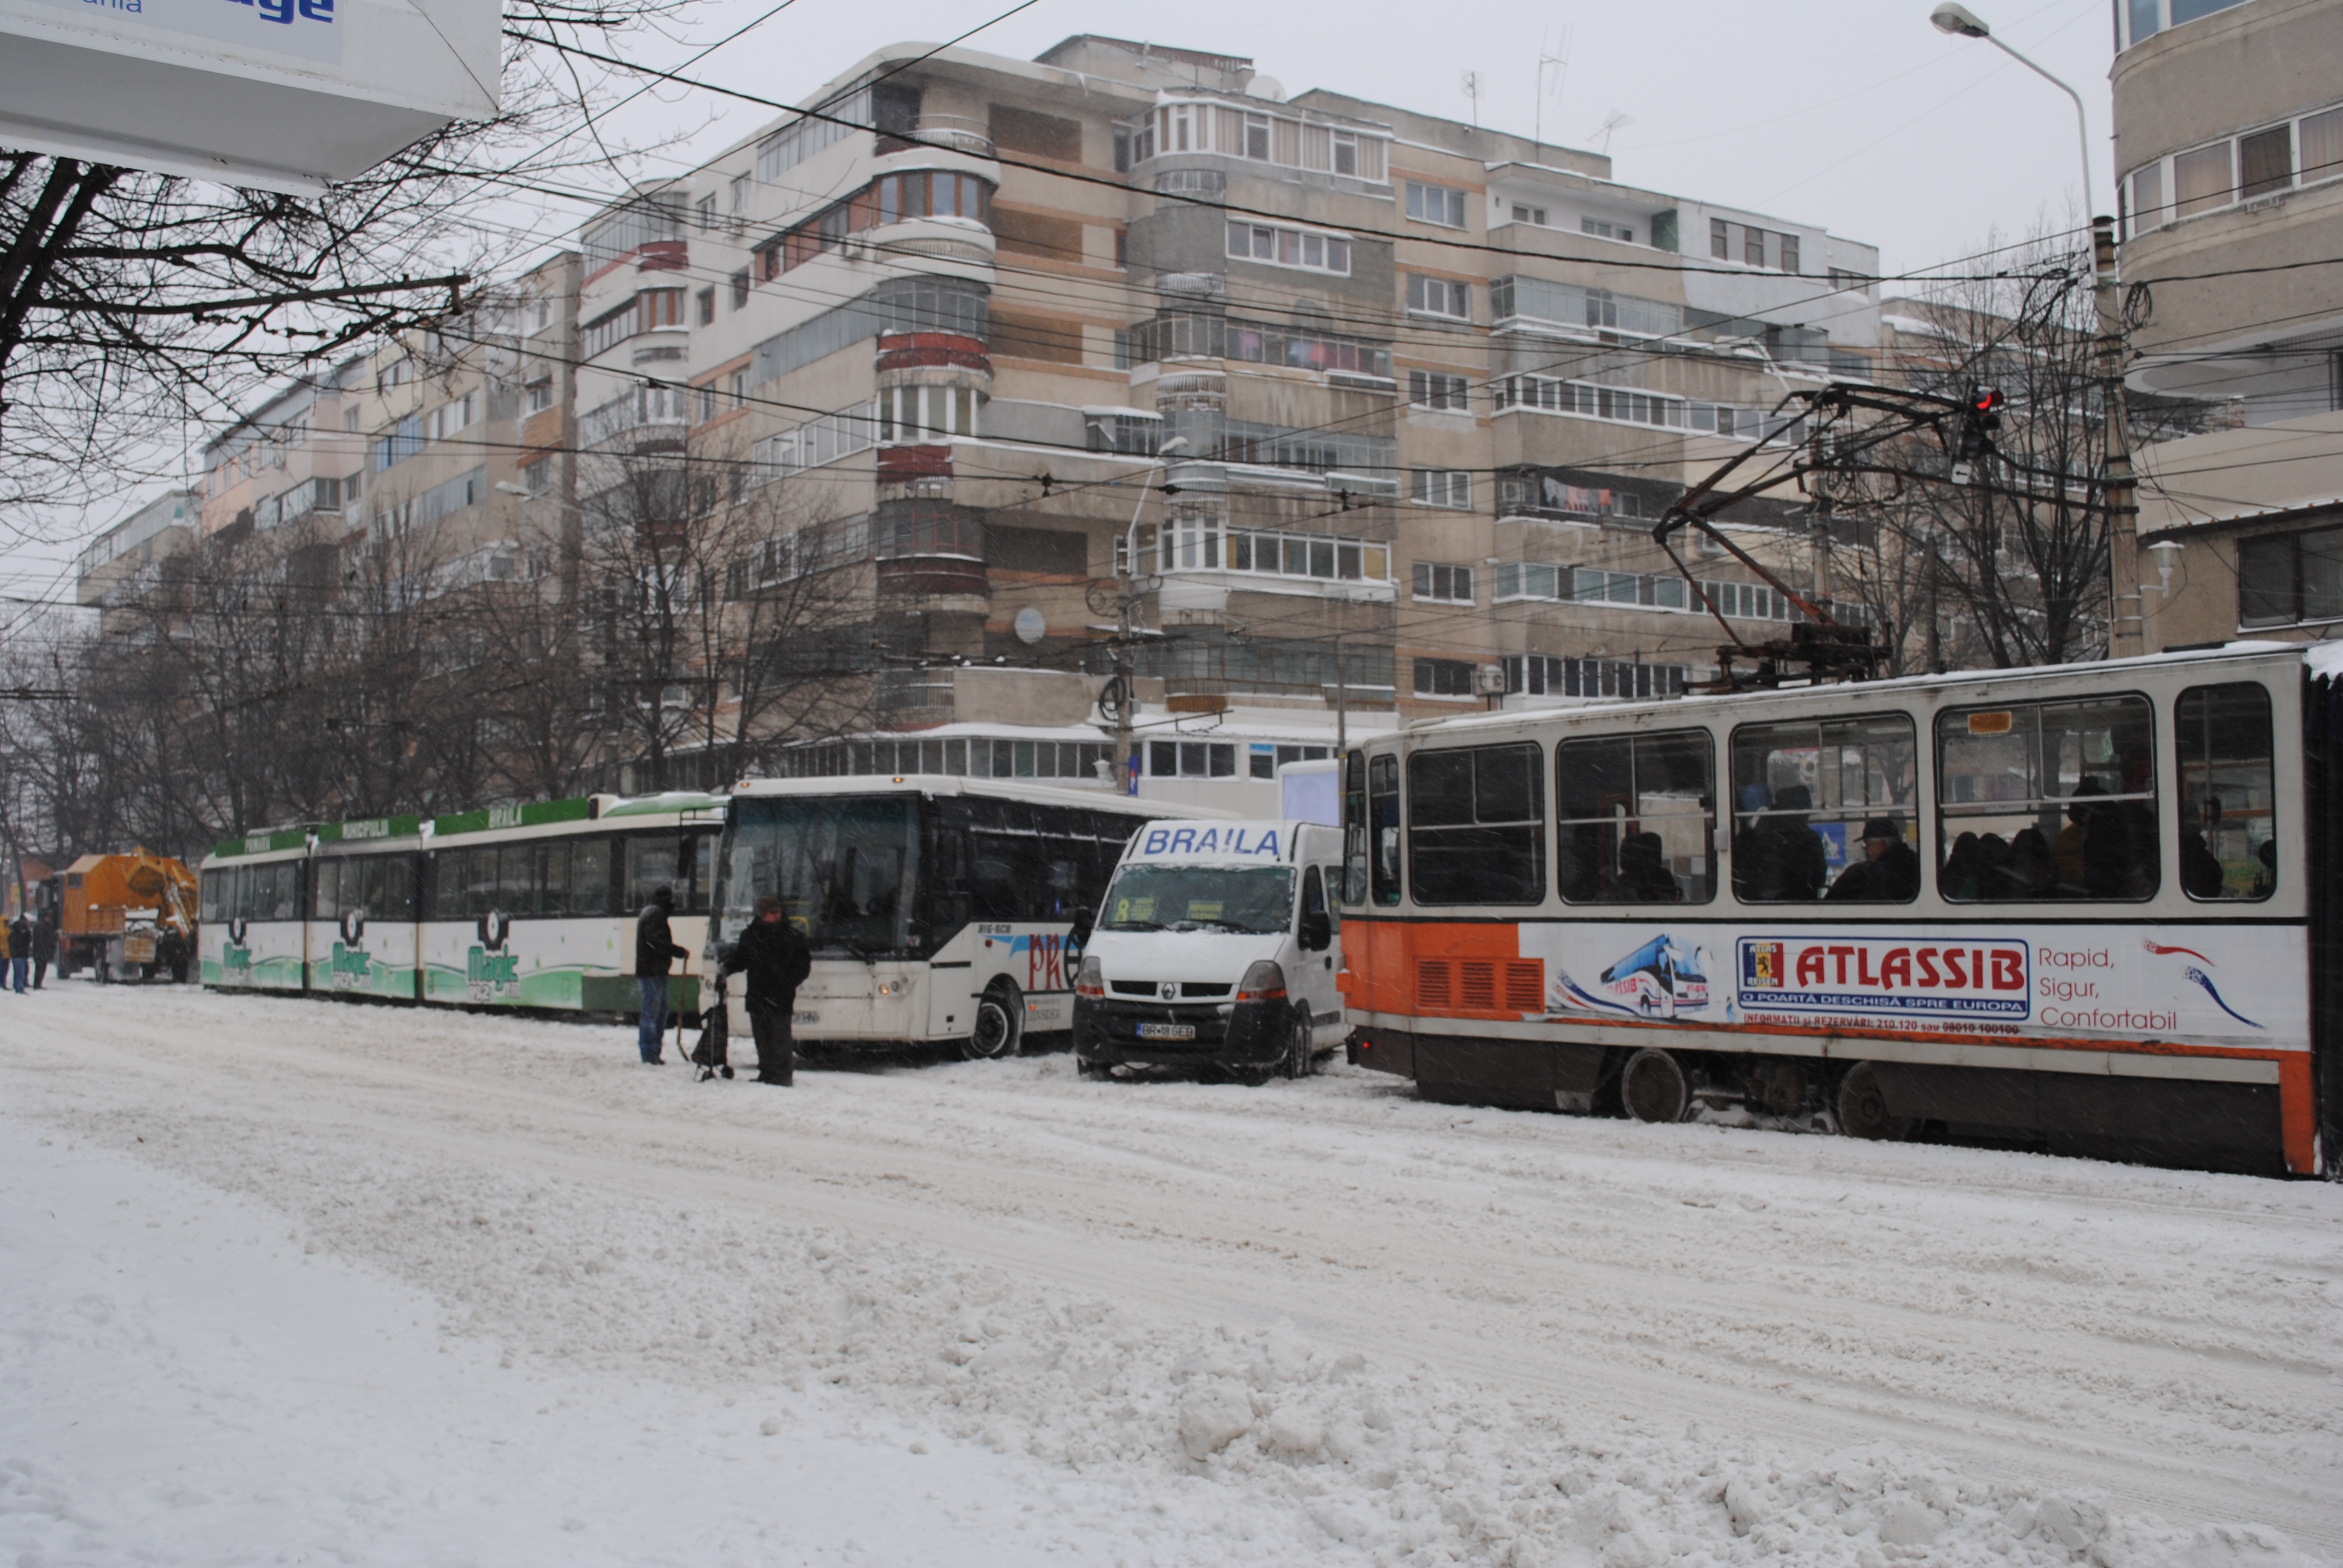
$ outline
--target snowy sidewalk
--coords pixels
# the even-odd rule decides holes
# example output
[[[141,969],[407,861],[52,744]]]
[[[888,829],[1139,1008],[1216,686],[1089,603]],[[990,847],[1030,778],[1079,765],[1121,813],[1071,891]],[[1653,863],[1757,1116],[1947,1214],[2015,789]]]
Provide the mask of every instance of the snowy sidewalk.
[[[2338,1193],[2330,1188],[1715,1129],[1660,1129],[1423,1105],[1387,1080],[1357,1073],[1266,1090],[1082,1083],[1061,1058],[875,1072],[805,1071],[791,1092],[632,1067],[618,1031],[528,1020],[69,985],[0,1015],[0,1561],[639,1563],[2289,1563],[2319,1561],[2250,1519],[2275,1514],[2328,1553],[2341,1541]]]

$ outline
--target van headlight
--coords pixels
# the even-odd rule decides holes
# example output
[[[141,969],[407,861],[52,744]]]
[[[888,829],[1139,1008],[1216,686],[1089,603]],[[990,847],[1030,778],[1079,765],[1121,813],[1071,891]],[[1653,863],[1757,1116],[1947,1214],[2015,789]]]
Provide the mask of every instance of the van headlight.
[[[1078,997],[1102,999],[1106,993],[1101,960],[1096,955],[1083,958],[1074,988]]]
[[[1257,1003],[1283,999],[1286,994],[1286,981],[1281,966],[1272,960],[1255,961],[1246,970],[1239,985],[1235,1000],[1239,1003]]]

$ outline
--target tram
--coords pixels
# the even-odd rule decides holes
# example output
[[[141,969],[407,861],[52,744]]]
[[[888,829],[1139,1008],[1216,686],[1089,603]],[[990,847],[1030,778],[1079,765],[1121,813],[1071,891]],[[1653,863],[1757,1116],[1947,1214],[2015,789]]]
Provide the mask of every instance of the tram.
[[[744,781],[734,789],[726,813],[705,959],[747,927],[759,897],[776,896],[812,948],[812,972],[798,991],[791,1030],[798,1043],[840,1049],[945,1043],[972,1060],[1016,1055],[1027,1036],[1071,1031],[1080,941],[1132,833],[1148,819],[1232,815],[1181,804],[1001,779],[910,775]],[[749,1040],[747,1014],[736,992],[728,1026],[733,1041]]]
[[[712,895],[714,854],[726,798],[693,792],[630,799],[607,795],[496,807],[427,819],[408,816],[275,830],[218,844],[201,868],[201,975],[206,987],[439,1004],[630,1014],[640,1003],[633,969],[633,919],[660,884],[674,890],[677,944],[699,952]],[[670,983],[675,1010],[696,1011],[700,978],[689,960]]]
[[[1861,1137],[1898,1138],[1917,1131],[2146,1162],[2309,1175],[2321,1169],[2319,1087],[2335,1092],[2338,809],[2343,809],[2343,680],[2298,645],[2233,644],[2223,648],[2066,667],[1836,684],[1556,711],[1485,714],[1423,723],[1356,749],[1345,760],[1345,983],[1353,1063],[1412,1078],[1425,1099],[1678,1121],[1703,1105],[1814,1120]]]

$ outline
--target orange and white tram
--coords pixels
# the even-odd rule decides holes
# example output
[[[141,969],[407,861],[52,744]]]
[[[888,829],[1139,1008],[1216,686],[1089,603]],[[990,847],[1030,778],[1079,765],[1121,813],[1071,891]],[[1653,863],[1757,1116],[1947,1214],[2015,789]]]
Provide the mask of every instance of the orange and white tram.
[[[2336,1158],[2337,1029],[2343,680],[2299,646],[2232,644],[2226,648],[2076,666],[1843,684],[1576,709],[1496,713],[1418,723],[1345,759],[1345,984],[1353,1062],[1413,1078],[1427,1099],[1679,1120],[1703,1103],[1823,1121],[1860,1137],[1899,1137],[1925,1125],[1946,1134],[2150,1162],[2310,1175]]]

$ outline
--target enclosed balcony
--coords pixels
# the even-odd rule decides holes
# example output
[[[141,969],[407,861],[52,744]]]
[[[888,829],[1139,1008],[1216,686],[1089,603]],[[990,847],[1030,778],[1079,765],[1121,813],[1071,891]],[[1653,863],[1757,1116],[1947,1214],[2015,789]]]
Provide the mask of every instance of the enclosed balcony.
[[[956,599],[973,601],[978,608],[988,594],[981,514],[949,501],[927,498],[880,501],[871,528],[880,593],[884,597],[928,600]]]

